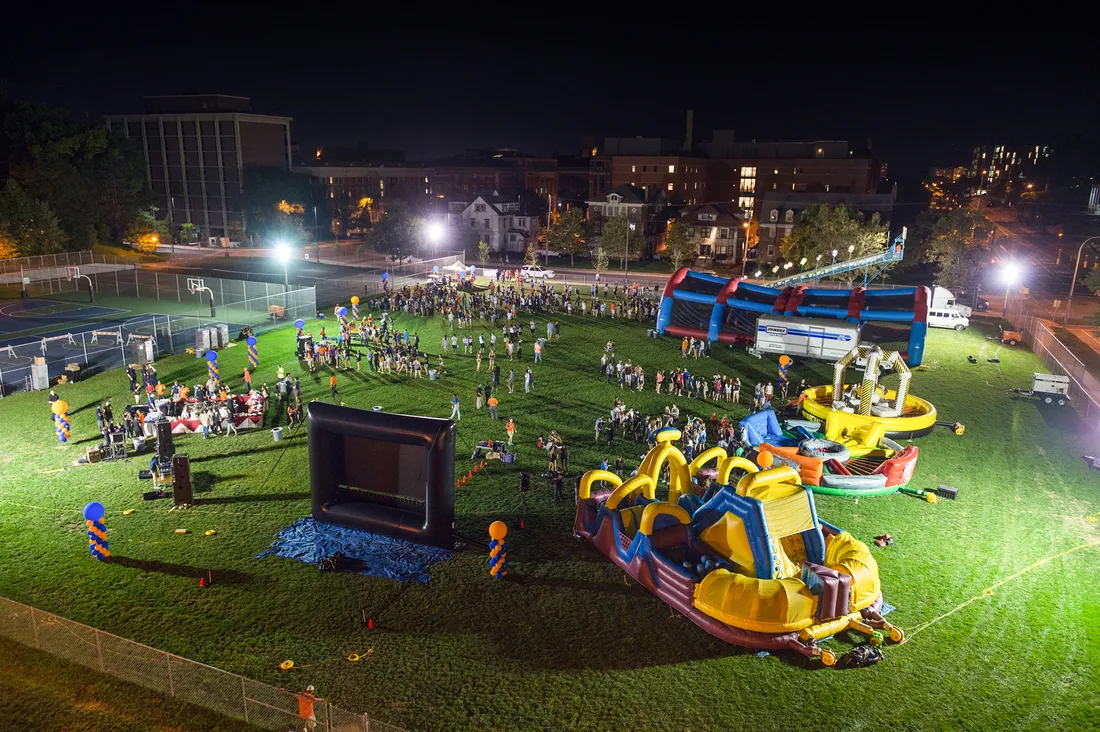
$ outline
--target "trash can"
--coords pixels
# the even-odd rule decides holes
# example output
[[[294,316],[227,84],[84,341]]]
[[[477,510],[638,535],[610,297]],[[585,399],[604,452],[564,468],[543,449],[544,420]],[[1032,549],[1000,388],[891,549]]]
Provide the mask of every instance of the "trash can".
[[[437,374],[438,374],[437,370],[433,369],[432,369],[428,371],[429,379],[429,380],[433,381],[437,380]]]
[[[133,448],[133,452],[137,453],[141,453],[144,448],[146,440],[142,437],[137,437],[132,439]]]
[[[282,441],[283,437],[283,430],[280,426],[272,429],[273,441],[276,442]]]
[[[654,330],[652,329],[647,329],[647,337],[652,338],[654,334]]]

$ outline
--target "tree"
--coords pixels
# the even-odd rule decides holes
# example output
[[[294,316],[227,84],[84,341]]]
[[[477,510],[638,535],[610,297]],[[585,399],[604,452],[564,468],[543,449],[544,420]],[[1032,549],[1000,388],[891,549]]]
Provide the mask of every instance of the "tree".
[[[2,248],[14,250],[18,256],[29,256],[53,253],[61,250],[67,240],[59,219],[46,201],[31,198],[14,179],[9,179],[0,196],[0,241],[5,242]]]
[[[574,266],[574,255],[584,253],[588,247],[584,237],[584,219],[579,209],[571,208],[560,214],[555,214],[547,235],[547,248],[570,256],[570,266]]]
[[[976,282],[989,257],[990,240],[993,228],[991,223],[982,213],[966,208],[947,211],[930,210],[923,213],[914,227],[918,234],[915,244],[921,261],[937,264],[939,272],[936,283],[951,290],[968,290]]]
[[[155,252],[159,243],[170,244],[172,241],[172,234],[168,222],[156,218],[157,207],[150,206],[139,212],[138,216],[126,228],[124,241],[132,243],[140,251],[150,253]],[[189,225],[193,231],[194,226]]]
[[[291,241],[301,241],[305,236],[305,208],[310,199],[308,177],[274,166],[249,165],[245,167],[242,182],[242,206],[246,219],[248,233],[268,239],[285,239]]]
[[[592,266],[598,275],[609,268],[609,258],[603,247],[598,247],[595,252],[592,259]]]
[[[602,239],[601,246],[609,255],[620,260],[624,259],[628,243],[629,223],[625,213],[620,215],[608,218],[603,221]]]
[[[396,201],[387,204],[386,210],[371,230],[368,240],[372,247],[378,252],[391,255],[399,259],[409,255],[417,246],[418,228],[418,220],[403,203]]]
[[[672,264],[674,270],[679,269],[683,262],[693,260],[697,254],[696,243],[688,236],[687,227],[679,221],[675,221],[670,226],[666,234],[663,256]]]
[[[524,264],[534,266],[538,264],[538,255],[534,243],[529,243],[524,255]]]
[[[478,242],[477,249],[477,257],[483,268],[486,265],[491,251],[490,245],[483,240]]]
[[[1100,292],[1100,269],[1091,269],[1085,279],[1085,284],[1092,293]]]
[[[180,227],[179,239],[182,243],[189,244],[195,240],[197,229],[193,223],[189,222],[185,222]]]
[[[887,243],[888,225],[881,222],[877,212],[867,221],[859,211],[845,205],[820,204],[808,207],[799,214],[789,235],[782,240],[780,249],[787,261],[798,262],[803,258],[815,263],[819,254],[825,262],[831,261],[833,250],[838,252],[838,258],[856,258],[881,251]],[[852,253],[847,251],[854,246]],[[851,279],[847,274],[844,279]]]

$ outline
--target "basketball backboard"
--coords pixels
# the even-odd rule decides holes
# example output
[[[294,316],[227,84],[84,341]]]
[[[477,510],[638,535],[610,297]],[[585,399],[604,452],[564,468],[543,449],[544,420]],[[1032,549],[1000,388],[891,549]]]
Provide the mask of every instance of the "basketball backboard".
[[[80,270],[78,266],[65,266],[65,274],[66,280],[71,281],[76,278],[80,277]]]
[[[202,278],[187,278],[189,292],[194,293],[198,292],[204,289],[204,283]]]

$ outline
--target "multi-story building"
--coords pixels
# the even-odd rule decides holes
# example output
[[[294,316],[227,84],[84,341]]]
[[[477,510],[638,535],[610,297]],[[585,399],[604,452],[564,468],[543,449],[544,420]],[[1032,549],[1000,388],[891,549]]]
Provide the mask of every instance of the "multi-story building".
[[[252,114],[249,98],[221,95],[145,96],[143,114],[107,116],[109,129],[121,129],[126,136],[141,142],[146,168],[146,176],[158,208],[174,228],[186,223],[195,225],[203,236],[239,237],[246,225],[241,199],[245,167],[252,165],[291,168],[290,117]]]
[[[519,199],[515,197],[503,196],[495,191],[475,196],[469,203],[455,200],[449,201],[449,225],[455,229],[462,228],[476,232],[479,239],[489,244],[492,251],[500,253],[523,253],[538,231],[538,217],[524,215]]]
[[[414,165],[404,166],[379,165],[370,163],[354,164],[335,162],[330,164],[323,161],[318,164],[296,167],[294,171],[308,176],[317,192],[313,197],[313,209],[306,212],[305,222],[307,227],[313,226],[315,236],[324,239],[333,233],[333,221],[366,198],[371,220],[376,222],[385,209],[387,201],[399,200],[417,209],[425,208],[434,200],[432,184],[433,169]]]
[[[956,166],[954,167],[937,167],[931,168],[928,175],[930,179],[935,180],[956,182],[962,178],[967,176],[969,169],[965,166]]]
[[[772,260],[780,255],[780,243],[791,231],[800,213],[810,206],[826,204],[833,205],[846,205],[860,212],[869,220],[876,213],[882,222],[888,222],[892,218],[895,199],[894,194],[842,193],[812,193],[776,191],[765,193],[761,200],[761,216],[756,238],[756,246],[748,258],[763,262]]]
[[[1008,145],[983,145],[974,147],[973,156],[968,175],[975,183],[978,189],[988,189],[997,181],[1002,178],[1006,180],[1031,176],[1037,168],[1052,154],[1051,147],[1038,145],[1032,146]]]
[[[740,215],[740,210],[733,203],[707,203],[686,208],[681,211],[678,219],[687,229],[688,237],[695,242],[698,255],[705,258],[719,260],[726,264],[732,265],[738,263],[746,253],[747,223]]]
[[[653,254],[664,232],[666,222],[659,217],[657,206],[647,200],[645,190],[629,185],[622,185],[605,191],[601,198],[592,198],[587,203],[593,236],[598,240],[602,237],[603,224],[606,219],[624,215],[631,226],[630,234],[631,240],[630,244],[631,258],[648,257]]]

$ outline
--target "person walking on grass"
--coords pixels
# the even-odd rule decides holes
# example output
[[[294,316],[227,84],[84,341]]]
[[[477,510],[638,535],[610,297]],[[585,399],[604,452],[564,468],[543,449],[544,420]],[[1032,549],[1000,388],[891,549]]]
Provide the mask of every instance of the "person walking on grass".
[[[540,342],[536,340],[533,348],[534,352],[534,363],[542,363],[542,346]]]
[[[524,377],[525,393],[530,393],[534,386],[534,376],[531,367],[528,367],[525,373]]]
[[[452,410],[451,414],[450,419],[457,421],[461,420],[460,407],[460,401],[457,393],[454,393],[452,401]]]
[[[516,433],[516,427],[513,418],[509,418],[506,424],[506,430],[508,437],[507,443],[510,447],[513,445],[514,437]]]
[[[479,383],[476,389],[475,409],[479,411],[482,407],[483,399],[483,385]]]
[[[331,374],[330,377],[330,388],[332,399],[336,400],[338,394],[337,389],[337,380],[335,374]]]
[[[250,370],[246,367],[243,373],[244,388],[246,395],[251,392],[252,388],[251,383],[251,374]]]
[[[496,421],[498,418],[498,406],[499,402],[495,396],[490,396],[487,401],[489,413],[492,420]]]
[[[509,373],[507,380],[509,393],[514,393],[515,375],[514,370],[510,368]]]

